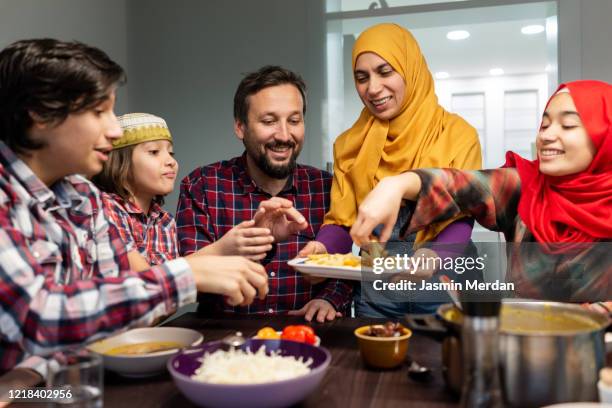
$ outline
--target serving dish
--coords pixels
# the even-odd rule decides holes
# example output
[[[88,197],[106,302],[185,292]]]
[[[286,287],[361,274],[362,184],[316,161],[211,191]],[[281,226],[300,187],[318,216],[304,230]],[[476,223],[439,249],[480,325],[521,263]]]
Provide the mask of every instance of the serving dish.
[[[201,344],[203,340],[203,335],[194,330],[175,327],[153,327],[151,328],[140,328],[129,330],[120,334],[89,344],[86,348],[102,356],[104,368],[126,377],[140,378],[159,374],[165,371],[168,358],[178,353],[179,348],[137,355],[126,355],[122,354],[108,355],[109,351],[119,346],[149,342],[175,342],[181,345],[181,348],[195,346]]]

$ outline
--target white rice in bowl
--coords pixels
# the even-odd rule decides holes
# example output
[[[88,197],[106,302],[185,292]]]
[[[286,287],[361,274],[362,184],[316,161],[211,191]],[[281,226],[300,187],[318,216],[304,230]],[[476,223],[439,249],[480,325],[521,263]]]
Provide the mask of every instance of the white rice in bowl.
[[[261,346],[254,354],[250,349],[246,351],[240,350],[232,350],[228,351],[218,350],[212,353],[205,353],[201,360],[202,364],[191,377],[194,380],[208,383],[225,384],[256,384],[286,380],[298,377],[309,373],[313,362],[311,358],[305,361],[303,357],[282,356],[277,352],[272,352],[270,355],[266,354],[265,346]]]

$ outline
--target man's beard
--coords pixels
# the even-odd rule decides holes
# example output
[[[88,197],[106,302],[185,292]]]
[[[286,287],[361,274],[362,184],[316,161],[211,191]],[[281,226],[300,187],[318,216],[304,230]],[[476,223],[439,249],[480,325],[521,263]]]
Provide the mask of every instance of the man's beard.
[[[296,149],[296,143],[291,141],[289,142],[272,142],[263,146],[264,150],[259,150],[260,146],[251,142],[251,138],[247,135],[244,136],[243,142],[248,154],[262,172],[268,176],[275,179],[285,179],[293,172],[296,167],[296,160],[299,154],[299,149]],[[294,149],[287,164],[282,164],[280,165],[272,163],[266,154],[265,149],[273,149],[280,147],[287,147],[291,149]]]

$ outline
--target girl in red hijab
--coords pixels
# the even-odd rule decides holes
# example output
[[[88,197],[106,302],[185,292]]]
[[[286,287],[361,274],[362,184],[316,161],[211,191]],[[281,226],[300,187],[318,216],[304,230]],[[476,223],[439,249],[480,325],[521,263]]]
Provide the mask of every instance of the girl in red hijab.
[[[548,102],[536,140],[537,160],[527,160],[510,151],[504,168],[478,171],[443,169],[416,170],[382,180],[362,203],[351,233],[356,244],[367,242],[373,229],[379,224],[389,225],[395,222],[402,199],[417,201],[416,208],[406,230],[410,233],[459,214],[468,214],[489,230],[503,232],[508,243],[508,269],[506,281],[514,283],[515,294],[519,297],[581,302],[599,302],[595,307],[612,309],[612,278],[612,151],[612,85],[598,81],[584,80],[562,84]]]

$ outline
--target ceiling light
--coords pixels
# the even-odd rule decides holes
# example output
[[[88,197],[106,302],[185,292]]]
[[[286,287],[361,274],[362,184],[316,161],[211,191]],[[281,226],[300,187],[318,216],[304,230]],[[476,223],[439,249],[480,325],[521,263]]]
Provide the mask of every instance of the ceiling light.
[[[545,29],[543,25],[528,25],[521,28],[521,31],[523,34],[530,35],[538,34],[544,31]]]
[[[499,76],[504,74],[504,70],[501,68],[493,68],[489,70],[490,75],[496,76]]]
[[[451,31],[447,33],[446,37],[450,40],[461,40],[466,39],[470,37],[470,33],[468,31],[462,30],[457,30],[455,31]]]
[[[436,79],[446,79],[450,77],[449,73],[448,72],[440,71],[441,72],[436,72],[434,75]]]

